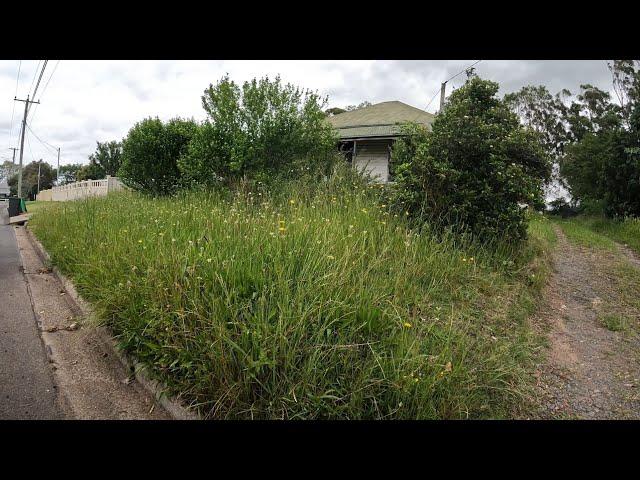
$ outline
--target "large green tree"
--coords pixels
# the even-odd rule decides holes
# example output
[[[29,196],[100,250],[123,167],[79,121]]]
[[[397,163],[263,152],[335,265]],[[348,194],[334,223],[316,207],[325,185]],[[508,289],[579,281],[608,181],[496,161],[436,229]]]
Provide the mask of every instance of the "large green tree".
[[[564,90],[553,97],[544,85],[536,86],[529,85],[516,92],[511,93],[504,96],[504,101],[519,117],[524,125],[533,130],[539,135],[541,143],[551,158],[561,155],[568,140],[564,120],[566,111],[565,98],[571,95],[568,90]]]
[[[535,133],[521,125],[506,103],[497,97],[499,84],[473,76],[467,80],[466,84],[452,93],[443,111],[438,114],[429,133],[413,125],[406,130],[408,136],[396,143],[394,149],[396,180],[394,204],[416,221],[429,223],[435,227],[448,227],[455,230],[468,230],[481,239],[503,239],[516,241],[526,237],[526,204],[536,204],[541,201],[543,184],[550,176],[550,163]]]
[[[207,185],[232,182],[240,178],[249,178],[265,181],[276,177],[296,175],[302,170],[324,166],[335,149],[336,139],[323,111],[326,101],[313,92],[302,90],[290,84],[283,85],[279,77],[272,81],[268,78],[254,79],[240,86],[225,76],[215,85],[210,85],[202,97],[202,105],[208,117],[195,134],[189,146],[187,155],[180,159],[179,166],[185,177],[196,183]]]
[[[573,197],[581,201],[600,203],[608,216],[640,216],[640,70],[636,61],[614,61],[610,65],[617,102],[613,101],[609,93],[588,85],[581,86],[582,92],[571,105],[565,119],[572,142],[566,149],[566,154],[560,158],[560,173],[564,177]]]
[[[187,146],[198,129],[197,125],[194,121],[175,118],[166,123],[157,118],[147,118],[138,123],[131,129],[123,142],[122,164],[117,174],[124,183],[133,188],[154,195],[163,195],[172,193],[182,186],[182,179],[177,163],[179,158],[186,153]]]
[[[110,142],[97,142],[97,147],[95,152],[89,157],[90,163],[97,165],[104,173],[104,175],[116,176],[119,169],[122,163],[122,142],[112,141]]]
[[[31,162],[24,167],[22,173],[22,196],[30,199],[34,199],[38,191],[38,176],[40,181],[39,186],[40,190],[52,188],[56,179],[56,170],[43,160]],[[13,196],[17,194],[18,175],[16,172],[8,181]]]

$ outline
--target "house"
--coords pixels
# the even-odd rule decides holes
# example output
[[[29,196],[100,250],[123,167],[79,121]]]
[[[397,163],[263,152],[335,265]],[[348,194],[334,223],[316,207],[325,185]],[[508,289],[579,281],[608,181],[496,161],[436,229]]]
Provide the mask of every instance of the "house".
[[[390,182],[389,173],[389,166],[391,155],[391,146],[401,135],[401,127],[403,123],[412,122],[425,125],[429,130],[435,116],[427,112],[398,101],[389,101],[338,114],[327,119],[338,132],[340,140],[339,149],[343,152],[354,167],[369,174],[372,178],[382,183]]]

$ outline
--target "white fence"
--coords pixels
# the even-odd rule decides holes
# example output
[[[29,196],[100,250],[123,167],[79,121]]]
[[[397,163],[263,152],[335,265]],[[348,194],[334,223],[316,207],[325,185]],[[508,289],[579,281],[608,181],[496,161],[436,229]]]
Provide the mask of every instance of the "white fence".
[[[89,180],[72,183],[42,191],[37,195],[36,200],[41,201],[65,201],[86,198],[92,196],[105,196],[111,192],[121,190],[125,188],[121,181],[116,177],[107,176],[107,178],[100,180]]]

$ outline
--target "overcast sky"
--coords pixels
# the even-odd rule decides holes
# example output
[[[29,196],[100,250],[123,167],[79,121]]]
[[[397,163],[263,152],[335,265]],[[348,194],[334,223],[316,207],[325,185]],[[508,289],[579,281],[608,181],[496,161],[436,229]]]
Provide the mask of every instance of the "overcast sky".
[[[96,141],[122,140],[134,123],[148,116],[157,116],[165,120],[178,116],[201,120],[205,118],[200,98],[204,89],[227,73],[238,83],[256,77],[281,75],[284,81],[316,91],[329,98],[329,107],[342,107],[364,101],[377,102],[396,100],[424,109],[445,80],[475,62],[471,59],[450,61],[163,61],[93,61],[49,60],[36,96],[42,103],[31,107],[29,122],[34,133],[26,132],[24,164],[41,158],[56,166],[56,153],[53,148],[44,146],[36,137],[62,150],[61,163],[87,163],[89,155],[95,150]],[[610,74],[604,60],[590,61],[531,61],[483,60],[475,68],[480,77],[499,82],[502,94],[516,90],[527,84],[545,84],[553,94],[564,87],[575,93],[581,84],[590,83],[609,92],[611,85]],[[0,162],[12,158],[10,147],[19,147],[19,125],[23,115],[24,103],[13,101],[20,61],[0,61]],[[22,60],[17,88],[17,98],[24,98],[35,86],[39,60]],[[449,84],[448,91],[461,85],[466,77],[463,73]],[[439,99],[435,98],[427,110],[433,112],[438,108]]]

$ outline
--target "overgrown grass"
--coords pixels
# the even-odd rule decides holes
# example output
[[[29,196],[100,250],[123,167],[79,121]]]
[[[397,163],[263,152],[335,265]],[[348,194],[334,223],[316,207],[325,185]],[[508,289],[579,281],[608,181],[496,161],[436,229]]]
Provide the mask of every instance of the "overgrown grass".
[[[27,201],[25,202],[27,210],[27,213],[34,213],[46,207],[50,202],[36,201]]]
[[[122,347],[146,364],[176,394],[210,418],[357,419],[498,418],[511,416],[526,398],[538,343],[526,320],[535,308],[548,268],[546,253],[555,236],[546,218],[533,218],[530,242],[520,247],[472,245],[454,237],[438,238],[427,231],[411,231],[363,186],[330,184],[311,193],[308,188],[293,188],[285,195],[269,196],[256,190],[229,198],[215,193],[187,193],[174,198],[153,199],[132,193],[114,194],[110,197],[49,205],[34,216],[30,225],[59,266],[117,336]]]
[[[568,226],[571,232],[571,229],[582,232],[584,243],[596,241],[598,246],[610,249],[614,246],[608,239],[627,245],[636,252],[640,254],[640,219],[636,218],[629,218],[622,220],[614,220],[608,219],[602,216],[579,216],[569,220],[562,221],[563,226]],[[600,236],[593,235],[600,234]]]
[[[583,219],[579,217],[563,220],[557,218],[553,219],[560,224],[569,241],[575,244],[590,247],[601,248],[607,250],[615,250],[615,243],[609,238],[600,234],[589,227],[589,225],[585,223]]]

